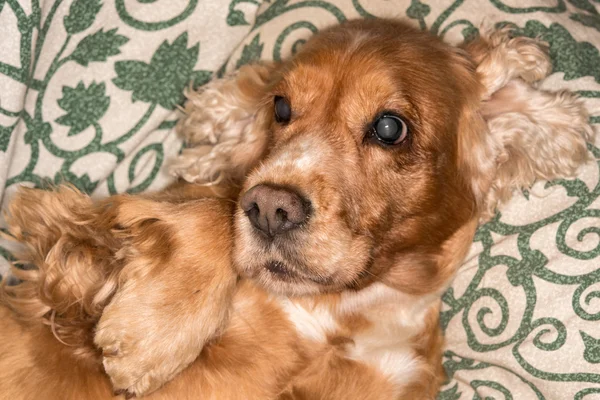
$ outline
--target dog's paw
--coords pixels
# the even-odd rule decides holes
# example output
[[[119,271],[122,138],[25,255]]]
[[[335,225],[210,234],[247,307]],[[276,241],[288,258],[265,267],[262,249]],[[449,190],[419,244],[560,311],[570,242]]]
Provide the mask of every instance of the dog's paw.
[[[206,342],[214,336],[224,321],[224,312],[217,310],[219,305],[205,302],[204,309],[197,304],[184,304],[186,299],[176,299],[170,305],[168,298],[156,293],[161,289],[150,285],[127,285],[119,290],[111,302],[105,309],[97,327],[94,340],[97,347],[102,351],[104,368],[111,380],[115,392],[139,397],[150,393],[158,389],[170,380],[197,358]]]
[[[95,343],[102,350],[104,368],[111,380],[115,393],[122,393],[128,396],[141,396],[153,392],[171,379],[197,356],[198,351],[192,351],[186,355],[177,349],[181,346],[171,334],[162,330],[162,324],[145,311],[138,315],[135,308],[130,309],[128,313],[124,314],[120,304],[116,304],[107,308],[99,324],[95,337]],[[173,355],[164,354],[175,350]],[[152,320],[158,324],[153,327]],[[142,315],[148,317],[147,321]]]

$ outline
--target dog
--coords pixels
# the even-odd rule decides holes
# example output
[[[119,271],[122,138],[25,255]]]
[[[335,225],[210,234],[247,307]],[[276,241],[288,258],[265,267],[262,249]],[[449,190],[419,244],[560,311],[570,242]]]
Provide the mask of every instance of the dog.
[[[397,20],[355,20],[321,31],[287,62],[247,65],[234,74],[211,82],[200,91],[189,93],[179,129],[189,146],[170,168],[184,180],[161,193],[118,196],[95,202],[67,185],[52,191],[21,189],[9,205],[7,221],[11,237],[25,247],[20,263],[13,270],[18,284],[4,285],[0,319],[0,393],[10,399],[110,399],[114,394],[162,399],[342,399],[433,399],[445,377],[441,362],[443,340],[438,321],[441,299],[468,250],[477,227],[514,193],[537,180],[571,176],[588,158],[586,143],[593,136],[583,104],[571,93],[540,91],[535,85],[552,70],[544,44],[499,28],[457,48]]]

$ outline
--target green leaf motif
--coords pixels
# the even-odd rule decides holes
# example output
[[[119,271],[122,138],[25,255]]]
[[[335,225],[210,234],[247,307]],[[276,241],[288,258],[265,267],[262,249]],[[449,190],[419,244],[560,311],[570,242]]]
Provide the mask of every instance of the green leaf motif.
[[[260,60],[263,50],[264,44],[260,42],[260,34],[257,34],[249,44],[244,46],[241,56],[236,65],[236,69],[244,65]]]
[[[96,84],[94,81],[86,89],[83,82],[79,82],[77,86],[73,88],[66,86],[63,87],[63,97],[58,100],[58,105],[68,113],[56,119],[56,122],[62,125],[71,127],[68,136],[72,136],[81,132],[100,119],[106,112],[110,103],[110,98],[105,95],[105,83]]]
[[[589,363],[596,364],[600,363],[600,339],[596,339],[582,331],[580,331],[580,334],[584,343],[585,348],[584,353],[584,359]]]
[[[63,22],[66,30],[68,34],[74,34],[79,33],[89,28],[93,23],[102,6],[101,0],[76,0],[70,5],[69,13],[64,17]]]
[[[120,54],[120,46],[121,46],[129,41],[127,37],[117,34],[116,35],[117,28],[105,32],[101,29],[95,33],[87,36],[80,41],[70,57],[73,60],[83,66],[87,66],[89,62],[102,62],[106,61],[108,57]]]
[[[236,5],[243,3],[247,3],[252,4],[256,6],[260,6],[260,1],[256,0],[231,0],[229,5],[229,9],[226,21],[229,26],[237,26],[250,25],[248,21],[246,20],[244,12],[240,10],[235,9]]]
[[[228,13],[226,21],[229,26],[239,26],[248,25],[250,24],[246,21],[244,13],[240,10],[230,9]]]
[[[210,71],[203,70],[199,70],[192,73],[192,77],[193,87],[196,89],[201,86],[202,86],[210,81],[212,77],[212,72]]]
[[[161,105],[164,109],[172,109],[183,100],[183,90],[190,82],[194,74],[193,69],[197,61],[199,52],[199,43],[187,49],[188,36],[185,31],[170,45],[166,40],[161,44],[154,54],[149,64],[141,61],[127,60],[114,63],[117,76],[113,81],[116,86],[123,90],[132,91],[132,99]]]
[[[549,54],[552,60],[554,72],[564,72],[564,80],[571,80],[587,76],[592,76],[600,84],[600,79],[600,51],[589,42],[577,42],[571,35],[568,30],[558,23],[552,23],[548,28],[538,21],[534,20],[528,21],[523,29],[517,29],[514,33],[534,38],[539,37],[550,44]]]

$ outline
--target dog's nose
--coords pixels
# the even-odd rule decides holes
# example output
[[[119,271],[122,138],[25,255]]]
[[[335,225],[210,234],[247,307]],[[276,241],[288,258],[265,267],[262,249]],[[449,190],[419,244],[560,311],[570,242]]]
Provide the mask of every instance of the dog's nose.
[[[260,230],[267,235],[271,237],[296,228],[309,219],[310,207],[310,202],[291,189],[261,184],[253,187],[244,194],[241,199],[240,204],[253,226]]]

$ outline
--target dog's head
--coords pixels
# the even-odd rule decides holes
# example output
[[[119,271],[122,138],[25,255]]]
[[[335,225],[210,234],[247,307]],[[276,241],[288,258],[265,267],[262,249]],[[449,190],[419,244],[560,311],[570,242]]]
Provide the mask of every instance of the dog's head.
[[[250,175],[242,192],[236,223],[236,262],[243,275],[253,278],[270,289],[289,294],[303,294],[362,288],[374,280],[414,293],[433,290],[448,277],[441,267],[445,244],[473,219],[478,190],[466,176],[469,168],[460,149],[461,135],[479,136],[485,128],[477,110],[481,93],[473,65],[458,51],[429,34],[418,31],[399,22],[378,20],[352,22],[325,31],[310,40],[294,58],[277,70],[262,111],[267,114],[265,127],[271,139],[268,155]]]

